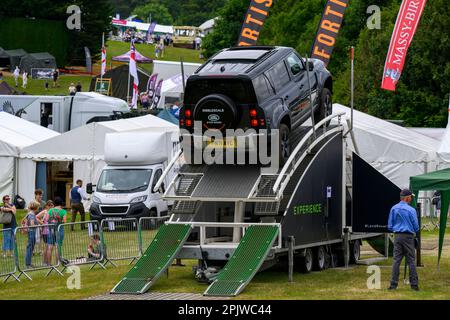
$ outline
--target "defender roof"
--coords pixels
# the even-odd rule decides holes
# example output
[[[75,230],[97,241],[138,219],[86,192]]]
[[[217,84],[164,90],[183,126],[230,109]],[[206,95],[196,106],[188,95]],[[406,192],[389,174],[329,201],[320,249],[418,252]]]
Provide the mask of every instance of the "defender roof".
[[[253,78],[257,76],[271,66],[285,58],[288,54],[293,52],[292,48],[276,46],[244,46],[242,47],[235,47],[222,50],[212,57],[194,73],[194,76],[243,76]]]

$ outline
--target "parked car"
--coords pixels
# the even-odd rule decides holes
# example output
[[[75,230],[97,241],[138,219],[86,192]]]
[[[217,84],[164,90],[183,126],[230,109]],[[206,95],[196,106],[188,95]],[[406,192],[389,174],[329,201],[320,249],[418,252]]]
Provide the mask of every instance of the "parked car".
[[[209,130],[244,129],[252,128],[258,131],[264,129],[279,129],[280,161],[285,162],[288,158],[292,149],[292,136],[306,120],[310,118],[309,87],[307,72],[309,67],[312,98],[315,118],[316,123],[332,113],[332,76],[321,61],[316,59],[310,59],[307,67],[305,59],[300,56],[293,48],[273,46],[252,46],[225,49],[213,56],[192,75],[187,80],[183,107],[180,111],[180,128],[189,130],[192,139],[194,135],[194,121],[201,121],[203,130]]]

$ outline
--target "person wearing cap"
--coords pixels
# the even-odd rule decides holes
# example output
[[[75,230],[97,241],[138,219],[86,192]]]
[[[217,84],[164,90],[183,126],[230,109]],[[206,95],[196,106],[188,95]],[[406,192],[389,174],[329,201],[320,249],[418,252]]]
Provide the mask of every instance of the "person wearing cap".
[[[400,193],[400,202],[392,207],[389,215],[388,226],[388,230],[394,233],[395,237],[394,238],[393,261],[391,282],[389,290],[395,290],[398,284],[401,262],[405,256],[406,262],[409,266],[410,274],[410,284],[412,289],[418,291],[418,277],[415,262],[415,244],[414,239],[415,235],[419,230],[418,220],[416,211],[410,204],[415,195],[409,189],[403,189]]]

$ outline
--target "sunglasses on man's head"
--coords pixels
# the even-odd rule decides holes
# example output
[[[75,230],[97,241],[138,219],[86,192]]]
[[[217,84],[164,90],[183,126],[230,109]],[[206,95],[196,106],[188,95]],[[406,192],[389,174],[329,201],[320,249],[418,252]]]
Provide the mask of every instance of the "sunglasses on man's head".
[[[10,198],[5,198],[4,201],[10,201]]]

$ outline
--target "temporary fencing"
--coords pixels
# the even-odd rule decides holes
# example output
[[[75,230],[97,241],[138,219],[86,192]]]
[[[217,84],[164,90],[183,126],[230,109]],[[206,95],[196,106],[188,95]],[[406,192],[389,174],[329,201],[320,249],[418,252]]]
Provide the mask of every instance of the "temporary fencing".
[[[69,223],[54,225],[21,226],[15,229],[0,229],[0,240],[2,244],[2,255],[0,259],[0,277],[5,277],[4,282],[11,278],[19,281],[22,275],[31,280],[29,272],[48,269],[47,276],[53,271],[62,276],[65,269],[71,266],[92,264],[91,269],[97,265],[106,270],[106,263],[116,266],[115,261],[122,260],[131,260],[130,264],[140,257],[152,241],[161,226],[170,219],[170,215],[162,217],[143,217],[138,220],[134,218],[114,219],[107,219],[100,221],[92,221]],[[57,269],[63,265],[63,270]]]
[[[104,262],[105,251],[102,244],[99,225],[98,221],[87,221],[85,222],[80,222],[61,224],[58,227],[57,238],[60,260],[65,269],[70,266],[79,265],[92,264],[91,269],[97,265],[105,269]]]
[[[32,280],[28,273],[32,271],[47,269],[49,269],[47,276],[53,271],[61,275],[63,274],[57,269],[60,264],[56,247],[57,240],[56,227],[55,225],[37,225],[35,226],[24,226],[16,228],[14,233],[15,245],[15,256],[19,273],[18,277],[19,279],[22,274],[30,280]]]
[[[0,241],[2,245],[2,254],[0,258],[0,277],[6,277],[2,282],[7,282],[9,278],[13,277],[16,281],[20,281],[18,277],[14,275],[17,271],[16,257],[14,253],[14,230],[10,228],[6,229],[0,229]]]
[[[114,261],[121,260],[131,260],[130,264],[134,262],[140,255],[140,250],[138,226],[138,220],[134,218],[126,218],[122,219],[106,219],[101,221],[101,229],[102,243],[106,252],[105,261],[105,266],[108,262],[115,266]]]
[[[160,227],[162,225],[169,220],[170,216],[164,216],[160,217],[143,217],[139,219],[139,238],[140,250],[141,254],[143,254],[154,238]]]

